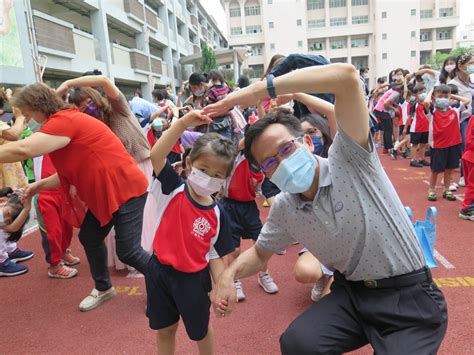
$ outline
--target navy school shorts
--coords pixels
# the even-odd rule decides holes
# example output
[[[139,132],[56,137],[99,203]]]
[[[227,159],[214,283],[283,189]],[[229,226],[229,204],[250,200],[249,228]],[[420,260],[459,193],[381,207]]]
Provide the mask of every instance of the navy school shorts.
[[[149,319],[149,325],[151,329],[158,330],[168,327],[178,322],[181,317],[185,326],[186,331],[190,339],[194,341],[202,340],[207,335],[209,322],[211,301],[209,295],[212,289],[212,285],[211,278],[208,267],[198,272],[192,273],[186,273],[179,271],[168,265],[161,264],[154,254],[150,259],[145,277],[146,288],[147,292],[147,316]]]

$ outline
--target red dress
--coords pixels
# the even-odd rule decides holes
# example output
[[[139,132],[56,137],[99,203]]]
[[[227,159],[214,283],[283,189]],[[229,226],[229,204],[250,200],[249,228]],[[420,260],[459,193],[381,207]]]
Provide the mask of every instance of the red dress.
[[[65,109],[51,115],[39,132],[52,135],[67,137],[71,139],[70,143],[65,147],[50,153],[51,160],[56,168],[61,182],[62,188],[68,191],[71,184],[77,188],[77,195],[87,206],[91,212],[99,221],[102,227],[112,219],[112,214],[118,210],[120,206],[130,199],[142,195],[146,192],[148,183],[146,178],[137,165],[135,161],[127,152],[119,139],[105,124],[90,116],[82,113],[77,109]]]

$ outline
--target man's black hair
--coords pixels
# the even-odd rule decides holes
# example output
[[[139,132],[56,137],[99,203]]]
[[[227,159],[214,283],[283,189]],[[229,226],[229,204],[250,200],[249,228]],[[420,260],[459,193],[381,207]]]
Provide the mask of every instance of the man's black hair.
[[[290,134],[296,137],[302,136],[304,133],[300,122],[294,115],[285,113],[277,113],[270,113],[264,116],[264,118],[259,120],[253,125],[249,127],[245,134],[245,145],[244,152],[246,157],[250,163],[258,166],[259,165],[252,154],[251,149],[253,144],[270,125],[275,124],[280,124],[286,127]]]

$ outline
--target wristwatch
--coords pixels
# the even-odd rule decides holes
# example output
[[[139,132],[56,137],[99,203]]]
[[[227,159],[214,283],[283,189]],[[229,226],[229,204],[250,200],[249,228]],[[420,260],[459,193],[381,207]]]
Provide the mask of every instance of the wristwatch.
[[[273,84],[274,75],[270,74],[268,74],[266,80],[267,78],[267,90],[270,97],[274,99],[277,98],[277,97],[274,85]]]

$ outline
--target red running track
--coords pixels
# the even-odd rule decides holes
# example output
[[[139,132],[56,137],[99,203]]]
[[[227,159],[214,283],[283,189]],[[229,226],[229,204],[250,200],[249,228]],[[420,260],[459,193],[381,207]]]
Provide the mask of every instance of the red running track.
[[[77,239],[73,239],[73,252],[82,258],[77,278],[69,280],[49,279],[40,243],[39,232],[35,232],[20,242],[20,247],[35,251],[35,257],[26,263],[31,271],[23,276],[0,279],[0,313],[3,325],[0,334],[0,354],[26,354],[37,353],[60,354],[108,353],[141,354],[155,352],[155,334],[149,329],[144,311],[146,301],[143,279],[126,278],[127,271],[112,271],[113,282],[119,293],[117,297],[91,312],[81,313],[78,309],[79,302],[89,293],[93,286],[84,253]],[[408,168],[408,160],[400,159],[394,162],[387,156],[381,156],[382,161],[404,204],[411,207],[416,219],[423,219],[428,206],[435,205],[438,210],[438,232],[436,248],[448,262],[433,271],[433,275],[447,297],[449,312],[449,326],[440,354],[474,354],[474,348],[471,343],[473,333],[474,313],[474,263],[472,259],[474,252],[474,223],[457,219],[460,202],[451,202],[441,199],[436,202],[428,202],[426,198],[429,168]],[[311,285],[302,285],[295,282],[292,276],[292,269],[301,245],[289,246],[287,255],[273,257],[269,264],[270,271],[281,291],[275,295],[267,295],[259,287],[255,277],[243,280],[244,290],[248,298],[238,305],[230,317],[218,320],[212,315],[211,321],[215,329],[216,349],[218,354],[279,354],[278,337],[291,321],[311,304],[310,297]],[[195,344],[189,341],[181,324],[178,333],[177,354],[198,353]],[[359,350],[354,354],[366,354],[373,353],[369,346]],[[262,217],[266,217],[268,209],[262,208]],[[463,191],[462,187],[457,193],[461,197]]]

